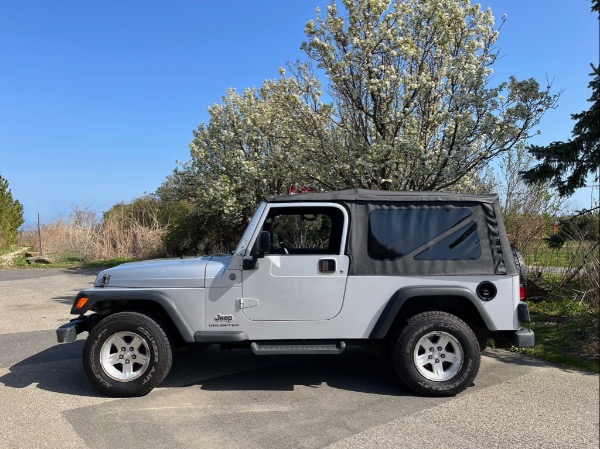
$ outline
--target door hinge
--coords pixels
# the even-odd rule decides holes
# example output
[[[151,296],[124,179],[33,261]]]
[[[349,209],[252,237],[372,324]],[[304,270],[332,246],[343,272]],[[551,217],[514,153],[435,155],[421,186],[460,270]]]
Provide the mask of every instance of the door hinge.
[[[254,298],[238,298],[238,305],[240,309],[244,308],[248,308],[258,306],[259,302],[259,300]]]

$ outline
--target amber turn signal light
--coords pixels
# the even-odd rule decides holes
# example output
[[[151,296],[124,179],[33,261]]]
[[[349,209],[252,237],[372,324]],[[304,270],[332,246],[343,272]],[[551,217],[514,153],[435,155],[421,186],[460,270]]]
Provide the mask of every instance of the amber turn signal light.
[[[79,299],[76,304],[76,309],[80,309],[84,307],[87,303],[89,299],[90,298],[84,297],[83,297]]]

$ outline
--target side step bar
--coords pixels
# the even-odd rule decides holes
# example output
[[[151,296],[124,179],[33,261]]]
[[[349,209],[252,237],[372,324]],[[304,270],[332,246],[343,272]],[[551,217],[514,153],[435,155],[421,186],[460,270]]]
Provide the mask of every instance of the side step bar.
[[[288,343],[282,342],[269,342],[259,343],[255,342],[251,343],[251,348],[254,353],[258,355],[269,355],[292,354],[341,354],[344,350],[346,346],[343,341],[334,341],[332,342],[310,342],[304,343],[292,342]]]

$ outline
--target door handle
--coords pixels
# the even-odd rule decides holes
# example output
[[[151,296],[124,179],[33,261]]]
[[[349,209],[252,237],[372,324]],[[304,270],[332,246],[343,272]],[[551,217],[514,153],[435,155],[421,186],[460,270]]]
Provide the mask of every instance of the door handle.
[[[318,261],[319,268],[319,272],[322,273],[332,273],[336,271],[336,260],[334,259],[322,259]]]

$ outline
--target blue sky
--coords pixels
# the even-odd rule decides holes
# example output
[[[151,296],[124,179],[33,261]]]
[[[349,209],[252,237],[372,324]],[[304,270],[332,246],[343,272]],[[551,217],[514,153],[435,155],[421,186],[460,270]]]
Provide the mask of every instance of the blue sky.
[[[175,168],[176,160],[187,161],[192,132],[200,122],[208,121],[207,107],[219,101],[228,87],[242,89],[261,84],[264,79],[277,77],[279,67],[304,55],[300,50],[305,22],[315,17],[315,6],[323,7],[329,2],[316,0],[212,1],[88,1],[3,0],[0,6],[0,174],[8,180],[14,197],[24,204],[26,223],[33,223],[39,211],[43,223],[68,214],[72,204],[86,205],[101,213],[120,201],[129,201],[147,192],[153,192]],[[588,0],[488,0],[481,2],[484,7],[490,6],[498,18],[506,12],[508,18],[497,43],[503,57],[494,65],[494,81],[503,81],[513,74],[520,78],[536,77],[541,83],[552,79],[555,90],[564,90],[557,109],[546,114],[538,128],[542,134],[531,142],[540,144],[569,139],[574,122],[569,115],[589,108],[589,63],[598,64],[599,50],[598,21]],[[587,188],[575,195],[576,207],[589,206],[591,189]]]

